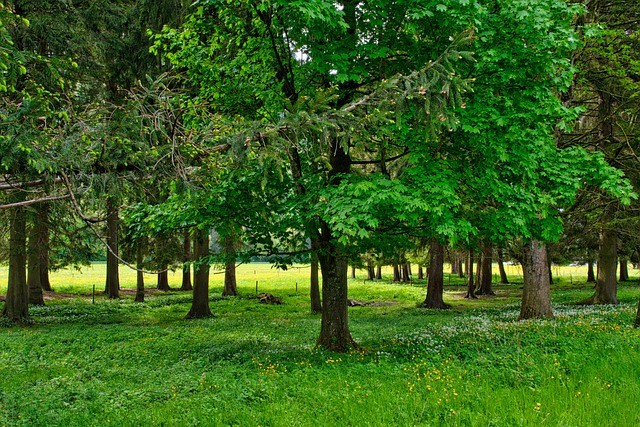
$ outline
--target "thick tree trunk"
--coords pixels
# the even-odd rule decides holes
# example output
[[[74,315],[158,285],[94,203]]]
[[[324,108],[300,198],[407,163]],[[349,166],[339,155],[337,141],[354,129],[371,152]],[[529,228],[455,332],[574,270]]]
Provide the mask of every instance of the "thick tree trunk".
[[[358,347],[351,336],[348,325],[347,288],[347,257],[336,255],[336,248],[328,241],[325,247],[318,256],[322,273],[322,304],[323,308],[320,334],[317,345],[331,351],[345,352]]]
[[[503,284],[509,284],[509,283],[504,266],[503,252],[503,248],[499,247],[497,250],[498,258],[497,263],[498,261],[498,265],[500,277],[500,283]]]
[[[144,260],[142,248],[142,243],[138,241],[136,244],[136,268],[138,269],[136,273],[136,291],[135,302],[144,302],[145,297],[144,280],[144,275],[142,271],[144,265],[143,262]]]
[[[225,273],[223,295],[226,296],[233,296],[237,295],[236,266],[236,239],[234,234],[230,233],[223,238],[222,242],[225,260]]]
[[[382,280],[382,266],[380,265],[379,264],[376,268],[376,279],[378,280]]]
[[[375,278],[375,268],[372,262],[369,262],[367,266],[367,280],[374,280]]]
[[[411,280],[411,274],[410,263],[406,263],[401,266],[402,274],[402,281],[405,282],[410,282]]]
[[[209,305],[209,266],[207,258],[209,255],[209,238],[208,231],[197,229],[194,236],[195,244],[194,257],[196,261],[194,271],[194,285],[192,303],[190,310],[186,317],[190,319],[197,318],[211,317],[212,315]]]
[[[157,274],[157,289],[161,291],[169,291],[170,289],[168,278],[168,266],[164,265],[160,267],[161,271]]]
[[[549,318],[553,318],[553,314],[551,306],[550,289],[550,284],[548,274],[548,265],[546,247],[541,241],[533,240],[526,244],[523,250],[523,271],[524,281],[522,302],[519,320],[530,319]]]
[[[600,231],[599,244],[599,249],[597,263],[597,277],[594,294],[586,300],[581,302],[581,304],[617,304],[617,264],[617,236],[614,230],[604,229]]]
[[[619,280],[620,282],[629,280],[628,267],[628,262],[627,258],[625,258],[621,257],[619,263]]]
[[[41,229],[43,226],[40,222],[41,217],[39,212],[32,216],[33,222],[29,232],[27,256],[27,283],[29,299],[29,304],[36,305],[44,305],[43,291],[41,281],[41,256],[40,252],[43,245],[41,241],[42,232]],[[41,207],[36,206],[37,210]]]
[[[444,309],[451,307],[443,302],[443,294],[444,276],[443,272],[444,264],[444,248],[437,239],[433,239],[430,248],[430,264],[429,268],[427,292],[425,300],[421,305],[421,307],[427,308]]]
[[[317,314],[322,313],[322,305],[320,292],[319,279],[319,266],[318,255],[316,251],[312,251],[311,255],[310,276],[310,291],[311,309],[312,313]]]
[[[588,270],[587,271],[587,281],[588,283],[592,283],[596,281],[594,271],[594,262],[591,260],[590,259],[587,263]]]
[[[401,282],[401,276],[400,269],[398,264],[393,264],[393,282]]]
[[[9,225],[10,229],[9,244],[9,260],[8,283],[5,305],[3,310],[2,315],[12,321],[22,323],[29,320],[28,307],[28,290],[26,278],[26,215],[23,206],[9,209]]]
[[[114,299],[119,298],[119,290],[120,286],[119,281],[118,260],[116,256],[118,253],[118,239],[119,207],[115,200],[111,197],[107,197],[107,237],[106,242],[109,247],[107,250],[106,277],[106,292],[109,298]]]
[[[471,248],[468,253],[468,262],[466,263],[467,271],[467,292],[464,298],[473,299],[477,299],[475,292],[474,273],[473,268],[474,258],[473,251]]]
[[[183,239],[183,255],[182,282],[180,290],[184,290],[185,291],[193,289],[191,278],[191,266],[189,262],[191,261],[191,237],[189,231],[185,231]]]
[[[492,288],[492,251],[493,249],[491,243],[487,243],[483,244],[483,248],[481,260],[478,273],[479,277],[479,281],[478,288],[475,294],[482,295],[495,295],[495,294]]]
[[[49,256],[50,234],[50,227],[49,214],[50,208],[48,203],[39,203],[38,216],[39,236],[38,238],[41,243],[39,250],[40,278],[40,284],[43,291],[51,292],[52,290],[49,277]]]

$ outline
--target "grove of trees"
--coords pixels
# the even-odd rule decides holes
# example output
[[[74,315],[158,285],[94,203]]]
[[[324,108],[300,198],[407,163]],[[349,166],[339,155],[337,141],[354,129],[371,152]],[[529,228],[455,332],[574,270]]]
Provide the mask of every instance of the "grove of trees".
[[[318,346],[339,352],[357,348],[348,326],[347,295],[348,264],[366,267],[373,280],[376,266],[394,264],[400,280],[428,265],[425,307],[443,309],[443,266],[447,258],[459,275],[468,275],[468,298],[492,293],[492,259],[501,265],[505,256],[522,264],[525,279],[520,318],[551,318],[550,263],[579,262],[597,266],[594,295],[583,304],[615,304],[618,265],[640,262],[636,209],[639,165],[637,121],[640,89],[639,6],[636,1],[575,0],[341,0],[198,0],[192,4],[178,0],[82,0],[73,2],[10,0],[0,5],[0,177],[1,227],[0,254],[9,267],[8,289],[2,315],[18,323],[29,320],[28,304],[43,304],[42,291],[50,290],[48,271],[104,257],[108,266],[104,290],[110,298],[119,298],[119,266],[158,273],[157,288],[168,291],[167,270],[183,268],[182,289],[194,292],[189,318],[209,317],[209,270],[212,263],[225,266],[224,295],[236,295],[235,265],[256,256],[271,257],[281,268],[300,260],[311,263],[312,310],[322,315]],[[140,273],[136,301],[144,301],[144,283]]]

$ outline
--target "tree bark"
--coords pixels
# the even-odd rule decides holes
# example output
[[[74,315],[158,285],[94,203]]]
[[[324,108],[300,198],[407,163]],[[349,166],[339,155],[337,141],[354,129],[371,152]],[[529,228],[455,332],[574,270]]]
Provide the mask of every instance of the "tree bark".
[[[430,264],[429,268],[427,292],[425,300],[420,306],[426,308],[443,309],[449,308],[451,307],[443,302],[443,294],[444,276],[443,272],[444,264],[444,249],[438,240],[434,238],[431,243],[430,250]]]
[[[634,325],[633,327],[636,328],[640,327],[640,302],[639,302],[637,311],[635,320]]]
[[[107,235],[106,242],[111,250],[107,249],[106,278],[106,292],[109,298],[114,299],[119,298],[119,290],[120,286],[119,282],[118,261],[116,255],[118,255],[118,239],[119,207],[114,198],[108,196],[107,201]]]
[[[492,252],[493,248],[491,242],[486,242],[483,244],[482,255],[479,270],[479,285],[476,294],[481,295],[495,295],[495,294],[492,288]]]
[[[600,233],[599,242],[599,249],[597,263],[597,276],[594,295],[587,299],[581,302],[581,304],[618,304],[617,295],[617,236],[614,230],[606,229],[602,229]]]
[[[191,266],[189,262],[191,261],[191,239],[189,231],[185,231],[183,239],[183,267],[182,282],[180,290],[184,290],[185,291],[193,289],[191,278]]]
[[[29,300],[29,304],[42,306],[44,304],[43,291],[41,281],[41,249],[43,242],[41,241],[42,233],[41,229],[44,225],[40,223],[41,218],[40,211],[41,206],[36,206],[37,212],[32,217],[32,224],[30,228],[29,233],[27,256],[27,283]]]
[[[52,292],[49,275],[49,256],[50,234],[50,226],[49,215],[50,207],[49,203],[39,203],[38,218],[39,231],[40,233],[38,238],[41,243],[39,250],[39,254],[40,258],[39,262],[40,266],[40,284],[43,291]]]
[[[393,264],[393,282],[401,282],[402,278],[401,277],[400,269],[398,264]]]
[[[208,231],[197,229],[194,236],[195,244],[195,251],[194,286],[191,308],[186,317],[189,319],[211,317],[212,313],[209,306],[209,266],[207,257],[209,256],[209,238]]]
[[[422,280],[423,278],[424,280],[424,273],[422,265],[418,265],[418,279]]]
[[[473,299],[477,299],[475,292],[474,274],[473,267],[474,257],[472,248],[468,253],[468,262],[466,263],[467,271],[467,292],[464,298]]]
[[[144,266],[143,262],[144,260],[142,246],[142,244],[139,240],[136,244],[136,268],[138,269],[136,273],[136,291],[135,302],[144,302],[145,297],[144,280],[144,275],[142,271]]]
[[[629,280],[628,267],[628,260],[625,258],[621,257],[619,263],[619,280],[620,282]]]
[[[314,249],[311,253],[310,278],[310,291],[311,309],[312,313],[317,314],[322,313],[322,305],[320,292],[319,279],[319,275],[318,254]]]
[[[233,296],[237,295],[236,266],[236,238],[233,232],[229,233],[222,240],[225,262],[225,273],[223,295],[226,296]]]
[[[463,266],[463,261],[462,259],[458,259],[457,264],[458,262],[458,277],[460,278],[465,278]]]
[[[551,306],[550,285],[548,274],[548,265],[546,247],[542,242],[536,240],[532,240],[523,247],[523,278],[524,282],[522,302],[519,320],[530,319],[549,318],[553,318],[553,314]]]
[[[157,289],[161,291],[169,291],[170,289],[168,278],[168,266],[164,265],[160,267],[161,271],[157,274]]]
[[[410,282],[411,280],[411,274],[410,267],[410,263],[406,263],[401,266],[402,276],[402,281],[405,282]]]
[[[497,261],[499,270],[500,278],[500,283],[503,284],[509,284],[509,283],[504,266],[503,252],[503,248],[500,247],[497,249],[498,259]]]
[[[29,321],[28,306],[28,290],[26,278],[26,224],[25,211],[23,207],[17,207],[9,209],[9,224],[10,228],[9,245],[9,260],[8,283],[5,305],[1,315],[14,322],[21,323]]]
[[[353,266],[351,268],[351,278],[355,279],[356,277],[356,268],[357,267]]]
[[[382,266],[380,265],[379,264],[376,268],[376,279],[378,280],[382,280]]]
[[[372,262],[368,262],[367,267],[367,280],[374,280],[375,278],[375,268]]]
[[[587,273],[587,280],[585,280],[589,283],[592,283],[596,281],[594,271],[594,262],[591,260],[590,259],[587,263],[588,270]]]

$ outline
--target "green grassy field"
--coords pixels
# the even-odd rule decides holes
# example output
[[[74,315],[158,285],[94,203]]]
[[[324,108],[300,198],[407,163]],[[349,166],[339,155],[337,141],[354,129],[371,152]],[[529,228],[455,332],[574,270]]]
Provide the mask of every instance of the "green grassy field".
[[[445,288],[445,299],[453,309],[438,311],[415,308],[424,297],[424,283],[404,284],[364,281],[363,270],[350,283],[350,298],[382,302],[387,305],[349,308],[351,332],[364,350],[344,355],[315,350],[320,318],[309,313],[307,267],[279,272],[263,264],[242,265],[238,274],[240,297],[222,298],[222,275],[212,273],[211,304],[215,317],[203,320],[184,320],[191,299],[188,292],[151,293],[144,304],[134,303],[131,294],[112,302],[99,295],[91,304],[91,286],[104,287],[104,266],[98,264],[82,273],[62,272],[52,275],[52,286],[67,297],[50,299],[45,307],[32,308],[33,327],[0,327],[0,426],[228,426],[362,426],[420,425],[467,426],[639,426],[638,397],[640,393],[640,332],[631,328],[640,291],[636,280],[620,285],[618,306],[584,307],[572,304],[590,295],[593,285],[583,283],[587,272],[571,266],[553,272],[560,279],[553,292],[555,320],[518,322],[520,285],[496,285],[497,296],[470,302],[462,298],[462,286],[455,277]],[[260,292],[269,292],[284,299],[284,305],[260,305],[254,297],[256,280]],[[134,287],[134,274],[122,269],[122,287]],[[0,294],[4,293],[7,274],[0,271]],[[169,283],[179,287],[180,273],[175,273]]]

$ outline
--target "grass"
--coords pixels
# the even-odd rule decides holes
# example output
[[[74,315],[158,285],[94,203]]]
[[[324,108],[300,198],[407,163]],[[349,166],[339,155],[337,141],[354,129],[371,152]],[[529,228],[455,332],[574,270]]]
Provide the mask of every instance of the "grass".
[[[349,425],[504,426],[639,426],[637,398],[640,394],[640,332],[631,328],[640,291],[634,282],[620,285],[618,306],[582,307],[571,304],[589,295],[592,289],[577,272],[568,277],[561,270],[553,292],[555,321],[515,322],[519,308],[520,285],[496,285],[498,297],[467,301],[460,296],[463,285],[454,277],[444,296],[454,309],[439,311],[415,308],[424,297],[424,283],[402,284],[363,281],[363,272],[350,282],[350,297],[360,300],[394,302],[383,306],[350,308],[350,328],[365,351],[343,355],[314,349],[320,318],[309,313],[307,268],[278,272],[263,264],[241,266],[239,277],[240,297],[222,298],[222,275],[212,275],[211,305],[215,318],[185,321],[190,301],[189,293],[173,292],[149,295],[145,304],[134,303],[132,295],[114,302],[97,295],[95,305],[88,296],[93,286],[103,288],[103,264],[81,273],[62,272],[52,275],[52,286],[68,298],[48,300],[45,307],[31,309],[34,325],[26,328],[0,327],[0,426],[194,426],[345,426]],[[256,280],[260,292],[269,292],[284,299],[282,306],[259,305],[254,298]],[[123,287],[134,287],[134,274],[122,270]],[[170,281],[177,287],[181,279],[178,273]],[[6,287],[6,271],[1,271],[0,280]]]

